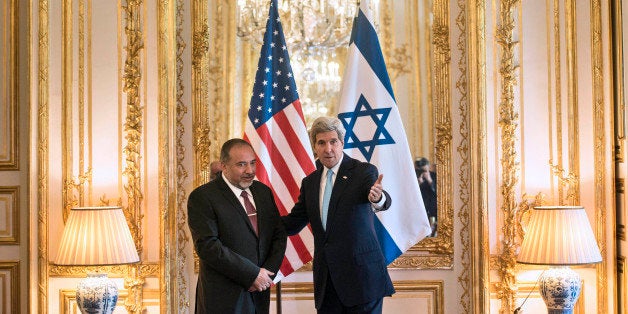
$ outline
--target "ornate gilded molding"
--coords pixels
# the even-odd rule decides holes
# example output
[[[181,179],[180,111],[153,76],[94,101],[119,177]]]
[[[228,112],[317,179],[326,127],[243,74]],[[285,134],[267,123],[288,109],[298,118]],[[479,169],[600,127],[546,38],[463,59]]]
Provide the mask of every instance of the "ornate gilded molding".
[[[50,264],[49,275],[51,277],[63,277],[80,278],[85,277],[88,273],[99,272],[107,273],[109,277],[122,278],[129,276],[132,268],[138,267],[141,269],[141,273],[146,277],[159,277],[160,267],[158,263],[143,263],[136,265],[123,265],[101,266],[65,266]]]
[[[415,256],[409,255],[403,255],[398,258],[394,261],[388,266],[391,269],[401,269],[405,268],[420,269],[452,269],[453,265],[453,254],[445,254],[441,255],[435,254],[431,254],[429,255],[421,255]]]
[[[72,145],[73,141],[73,99],[74,67],[73,54],[74,50],[73,41],[74,37],[73,26],[73,17],[74,13],[72,0],[63,0],[62,5],[62,25],[61,34],[62,38],[61,49],[61,58],[62,62],[61,73],[61,150],[61,168],[63,187],[68,186],[73,176],[73,158],[74,154]],[[71,208],[77,205],[78,201],[64,188],[62,191],[62,199],[63,221],[66,221]]]
[[[592,71],[593,85],[592,92],[593,96],[594,150],[594,158],[595,214],[595,231],[598,244],[603,257],[609,256],[609,246],[606,233],[608,227],[607,218],[614,209],[614,206],[607,206],[607,192],[606,187],[608,183],[606,176],[607,162],[613,158],[607,158],[607,142],[613,142],[606,139],[606,115],[604,94],[606,85],[603,73],[605,55],[603,47],[602,18],[603,14],[600,0],[592,0],[591,5]],[[597,276],[597,310],[603,314],[614,310],[608,308],[609,269],[606,262],[596,264]],[[615,250],[612,246],[610,250]]]
[[[3,34],[1,42],[3,49],[0,53],[0,60],[2,60],[4,69],[0,83],[0,110],[3,114],[0,117],[0,129],[3,130],[2,137],[2,145],[0,145],[0,171],[15,170],[19,170],[20,159],[19,148],[19,109],[18,99],[20,80],[18,69],[19,61],[24,52],[19,51],[19,46],[20,28],[18,25],[18,0],[4,1],[5,4],[2,10],[3,15],[2,22]]]
[[[612,88],[613,122],[613,128],[615,136],[614,141],[614,157],[616,163],[625,163],[626,117],[626,111],[624,89],[625,83],[624,76],[624,72],[619,69],[624,69],[624,62],[623,39],[624,33],[623,28],[622,1],[618,0],[611,0],[609,14],[611,18],[611,32],[612,62],[611,67],[613,75],[611,80],[612,84]]]
[[[181,100],[182,94],[182,83],[180,79],[182,65],[178,35],[179,28],[182,22],[178,17],[177,13],[182,5],[180,1],[159,1],[157,8],[158,36],[159,40],[157,44],[159,81],[158,88],[158,195],[160,242],[159,254],[160,274],[160,304],[163,312],[173,312],[180,313],[178,306],[180,300],[187,301],[187,295],[182,295],[177,292],[182,289],[187,292],[186,287],[179,286],[181,270],[185,263],[185,257],[177,254],[181,250],[178,246],[179,242],[178,219],[178,194],[179,178],[177,174],[177,152],[180,136],[177,131],[180,123],[178,113],[178,104]]]
[[[517,85],[517,79],[515,71],[517,66],[514,60],[515,48],[518,44],[513,38],[513,33],[515,28],[514,17],[519,4],[519,0],[505,0],[500,2],[496,35],[496,40],[499,46],[500,55],[499,62],[499,72],[501,87],[501,93],[498,107],[501,145],[501,184],[500,188],[502,200],[500,208],[503,216],[501,240],[501,253],[499,257],[499,271],[500,281],[498,285],[498,296],[501,301],[500,311],[504,313],[511,312],[515,307],[515,296],[517,292],[516,279],[514,272],[516,265],[516,255],[518,246],[517,237],[517,229],[519,210],[515,196],[515,189],[518,183],[519,164],[517,160],[516,137],[519,116],[514,107],[514,90]]]
[[[580,169],[579,131],[578,124],[579,120],[578,97],[578,80],[577,73],[578,69],[576,51],[577,51],[576,16],[576,0],[569,0],[565,2],[565,11],[566,52],[567,88],[568,139],[568,161],[570,172],[574,173],[575,177],[580,177]],[[580,184],[579,180],[574,183],[575,194],[573,196],[573,200],[575,204],[580,204]],[[596,31],[592,29],[592,33]]]
[[[233,92],[230,85],[233,81],[232,72],[235,64],[234,60],[235,32],[235,9],[236,3],[228,0],[220,0],[214,7],[210,18],[211,28],[214,32],[210,37],[209,46],[210,52],[208,62],[208,72],[209,108],[204,108],[209,110],[209,125],[214,126],[209,128],[209,145],[203,148],[209,151],[210,160],[219,160],[220,152],[220,145],[230,137],[235,136],[241,137],[243,130],[234,130],[230,128],[231,121],[235,118],[233,102]],[[242,110],[244,116],[248,110]]]
[[[189,237],[187,231],[187,209],[186,204],[187,196],[187,192],[185,188],[188,175],[185,165],[185,128],[184,119],[188,109],[187,105],[184,102],[184,66],[183,55],[186,46],[183,36],[184,1],[177,0],[176,15],[176,82],[175,145],[176,160],[175,164],[176,172],[176,226],[174,231],[176,235],[176,244],[175,264],[176,272],[175,285],[176,297],[175,312],[180,313],[185,313],[189,311],[189,303],[190,289],[188,289],[188,281],[189,275],[185,266],[188,258],[188,251],[186,248],[189,243]]]
[[[578,193],[578,186],[579,178],[577,174],[573,172],[568,172],[560,166],[560,164],[555,165],[550,162],[550,168],[553,174],[558,180],[560,193],[559,194],[559,200],[558,198],[559,205],[577,205]]]
[[[140,52],[144,47],[142,28],[142,0],[127,0],[126,6],[122,6],[125,16],[126,56],[124,71],[124,91],[127,95],[126,114],[124,129],[126,144],[123,151],[126,164],[123,173],[127,181],[124,187],[127,197],[127,206],[124,211],[140,258],[143,251],[142,218],[143,220],[142,205],[143,198],[141,176],[142,113],[142,107],[139,94],[142,75],[141,70],[141,59]],[[142,287],[144,283],[140,267],[130,267],[134,269],[125,280],[125,286],[129,291],[129,298],[124,302],[128,312],[139,314],[142,310]]]
[[[210,152],[209,148],[211,144],[210,138],[209,115],[207,104],[209,104],[208,85],[209,65],[209,28],[207,12],[207,2],[202,0],[194,0],[191,5],[192,27],[192,107],[193,110],[192,117],[193,122],[192,129],[194,152],[194,185],[197,186],[209,181],[210,173]]]
[[[49,181],[49,5],[47,0],[40,0],[38,4],[38,27],[35,33],[38,34],[38,52],[37,103],[37,125],[37,157],[37,201],[36,205],[38,217],[37,218],[38,228],[37,232],[38,248],[37,262],[38,278],[37,294],[33,296],[38,298],[38,307],[42,313],[46,313],[48,306],[48,288],[49,284],[48,275],[49,266],[48,241],[49,203],[48,195]]]
[[[0,277],[3,283],[3,303],[2,307],[3,311],[14,313],[20,312],[20,297],[21,291],[20,261],[0,261]],[[5,299],[8,295],[9,300]]]
[[[460,124],[458,128],[460,139],[457,149],[460,164],[458,172],[458,191],[461,204],[457,216],[460,222],[460,228],[459,237],[462,249],[460,259],[461,266],[457,280],[461,288],[461,293],[459,303],[465,313],[472,313],[471,309],[473,302],[473,283],[478,281],[472,281],[472,262],[475,253],[473,249],[471,235],[479,230],[472,230],[471,191],[471,177],[473,172],[471,168],[470,133],[471,123],[469,109],[470,105],[467,74],[469,75],[468,59],[473,52],[468,50],[467,27],[467,14],[472,12],[467,12],[466,1],[458,1],[457,5],[459,10],[455,20],[459,33],[456,43],[456,47],[459,52],[459,58],[457,64],[459,74],[456,81],[456,89],[460,96],[458,104],[458,114],[460,118]]]
[[[82,172],[78,177],[74,178],[70,178],[66,179],[63,188],[63,194],[66,195],[66,206],[63,211],[63,221],[65,222],[67,219],[71,208],[78,206],[82,206],[84,203],[84,193],[85,189],[84,186],[92,180],[92,170],[93,169],[89,168],[85,171],[80,171]],[[83,160],[83,154],[80,154],[80,159]]]
[[[436,254],[453,254],[454,249],[453,234],[453,195],[452,172],[453,165],[452,156],[452,144],[453,132],[451,115],[450,80],[450,64],[451,60],[450,47],[449,3],[443,0],[433,1],[433,25],[432,29],[433,61],[433,88],[434,119],[435,153],[435,159],[436,171],[439,177],[437,190],[439,194],[437,199],[438,215],[438,235],[434,238],[428,238],[423,241],[430,251]]]

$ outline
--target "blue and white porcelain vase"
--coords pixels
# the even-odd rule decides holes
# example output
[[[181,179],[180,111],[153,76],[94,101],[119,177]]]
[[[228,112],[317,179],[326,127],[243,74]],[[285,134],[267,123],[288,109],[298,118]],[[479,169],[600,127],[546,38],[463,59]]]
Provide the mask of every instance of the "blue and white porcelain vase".
[[[540,291],[548,309],[548,314],[572,314],[576,301],[577,301],[581,291],[581,278],[577,273],[568,267],[551,267],[550,269],[546,270],[540,280]]]
[[[107,274],[97,273],[89,273],[87,277],[79,283],[76,293],[76,300],[79,308],[83,314],[108,314],[112,313],[116,305],[118,297],[118,289],[114,282],[108,278]]]

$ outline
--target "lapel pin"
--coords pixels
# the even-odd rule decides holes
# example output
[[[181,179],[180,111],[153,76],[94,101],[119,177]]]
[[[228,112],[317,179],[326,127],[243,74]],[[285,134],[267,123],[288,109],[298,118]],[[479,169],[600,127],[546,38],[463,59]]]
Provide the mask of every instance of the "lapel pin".
[[[347,176],[344,176],[341,178],[346,179],[347,179]]]

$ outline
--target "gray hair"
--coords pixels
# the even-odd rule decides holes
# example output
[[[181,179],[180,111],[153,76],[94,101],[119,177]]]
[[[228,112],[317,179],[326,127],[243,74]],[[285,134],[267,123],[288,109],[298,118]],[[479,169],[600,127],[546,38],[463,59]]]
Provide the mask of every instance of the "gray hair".
[[[315,146],[316,138],[317,134],[332,131],[336,132],[340,141],[344,144],[345,130],[341,122],[338,118],[334,117],[328,117],[322,116],[315,119],[310,129],[309,134],[312,146]]]

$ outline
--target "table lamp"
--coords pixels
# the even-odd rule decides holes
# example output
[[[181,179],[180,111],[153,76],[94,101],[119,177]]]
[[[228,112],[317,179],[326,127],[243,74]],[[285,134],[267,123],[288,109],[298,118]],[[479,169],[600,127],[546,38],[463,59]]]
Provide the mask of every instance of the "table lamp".
[[[55,264],[60,265],[112,265],[136,263],[139,259],[136,248],[121,207],[78,207],[71,210],[63,232]],[[86,278],[79,283],[76,292],[76,299],[78,306],[82,313],[113,313],[118,297],[118,291],[114,282],[109,279],[106,273],[89,273]]]
[[[534,208],[531,214],[529,224],[517,258],[517,263],[541,265],[551,265],[550,269],[546,270],[539,279],[540,283],[540,293],[548,309],[548,314],[563,313],[573,313],[573,309],[581,291],[581,278],[576,272],[570,269],[567,265],[579,265],[597,263],[603,260],[584,208],[580,206],[542,206]]]

